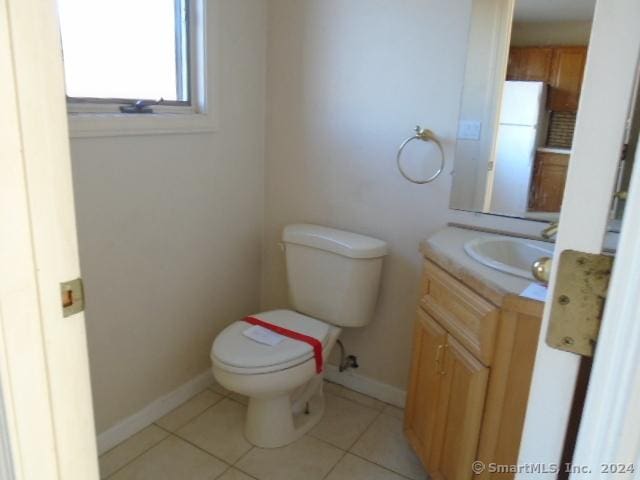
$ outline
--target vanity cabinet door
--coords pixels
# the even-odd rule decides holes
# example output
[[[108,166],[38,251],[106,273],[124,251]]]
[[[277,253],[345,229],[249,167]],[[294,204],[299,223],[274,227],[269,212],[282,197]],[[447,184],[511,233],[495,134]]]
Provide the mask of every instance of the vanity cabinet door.
[[[426,312],[419,308],[414,329],[412,363],[410,381],[405,412],[405,433],[410,443],[428,471],[432,471],[432,466],[429,461],[430,453],[433,449],[434,432],[437,419],[437,403],[440,396],[444,369],[444,352],[447,335],[444,329],[437,324]]]
[[[489,374],[489,369],[477,360],[472,354],[449,335],[445,349],[443,382],[440,389],[433,442],[429,462],[429,472],[434,479],[458,480],[470,480],[473,476],[471,466],[476,458]]]

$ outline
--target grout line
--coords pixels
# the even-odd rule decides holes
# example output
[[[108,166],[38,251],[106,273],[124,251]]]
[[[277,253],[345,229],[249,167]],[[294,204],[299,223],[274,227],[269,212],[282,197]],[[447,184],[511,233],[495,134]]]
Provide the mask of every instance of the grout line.
[[[141,457],[160,444],[165,441],[170,437],[170,433],[160,427],[159,428],[163,431],[168,434],[160,440],[149,447],[139,454],[132,458],[121,466],[112,472],[109,476],[104,478],[100,477],[103,480],[107,480],[111,478],[126,467],[128,466],[136,460]],[[131,438],[130,437],[114,447],[114,449]],[[156,426],[158,425],[152,424],[148,426]],[[103,455],[113,450],[111,449]]]
[[[176,429],[176,431],[174,432],[164,427],[157,423],[157,421],[152,424],[171,434],[177,435],[177,431],[183,428],[187,425],[195,420],[220,403],[227,398],[223,396],[212,404],[196,415],[188,420],[188,421]],[[181,407],[177,407],[175,410]],[[167,415],[171,413],[170,411]],[[183,403],[181,406],[185,404]],[[190,400],[187,401],[186,403]]]
[[[182,425],[176,428],[176,431],[182,428],[196,419],[202,415],[207,411],[223,401],[227,397],[222,397],[218,399],[213,403],[207,407],[202,411],[194,416],[190,418]],[[158,423],[164,416],[153,422],[153,426],[154,424],[163,430],[170,433],[174,433],[174,432],[162,426]],[[169,415],[176,410],[180,408],[196,397],[194,396],[170,412],[166,413]],[[201,391],[200,393],[195,396],[200,395]]]
[[[239,469],[237,466],[240,461],[242,461],[247,455],[258,447],[256,447],[252,444],[249,445],[251,445],[251,449],[250,447],[248,451],[243,454],[232,464],[234,467]]]
[[[330,469],[324,477],[322,477],[322,480],[328,478],[335,469],[340,462],[345,458],[348,453],[347,451],[342,450],[342,455],[338,460]]]
[[[111,473],[110,475],[101,480],[107,480],[123,469],[134,461],[148,452],[153,448],[169,438],[174,433],[155,422],[153,422],[144,429],[154,426],[168,434],[158,441],[149,446],[149,447],[139,454],[135,456]],[[124,440],[102,454],[98,456],[98,459],[106,455],[117,448],[143,430],[140,431]],[[171,411],[167,413],[167,415],[179,408],[206,390],[212,391],[209,386],[197,393]],[[205,411],[217,404],[224,398],[224,396],[205,409]],[[205,412],[204,411],[187,421],[187,424]]]
[[[303,436],[296,440],[296,442],[306,436],[325,444],[335,449],[339,450],[343,452],[347,452],[349,451],[341,447],[337,446],[330,442],[321,438],[312,435],[308,432],[303,435]]]
[[[170,433],[170,436],[172,436],[184,442],[206,454],[222,462],[229,467],[233,466],[232,465],[232,464],[227,461],[220,458],[210,452],[206,450],[189,440],[183,437],[182,437],[175,433]]]
[[[396,419],[391,415],[383,413],[385,411],[380,411],[379,413],[363,432],[349,448],[347,451],[350,454],[384,469],[385,470],[393,473],[409,480],[414,480],[409,477],[386,466],[378,463],[362,456],[352,451],[357,442],[362,438],[383,415],[389,417]]]
[[[244,471],[237,467],[233,466],[232,465],[229,470],[233,469],[239,472],[252,479],[253,480],[259,480],[258,478]]]
[[[229,391],[225,394],[215,390],[213,385],[209,386],[206,388],[213,393],[214,393],[223,397],[224,398],[230,397],[229,396],[233,393]]]
[[[378,420],[383,414],[381,410],[372,420],[366,427],[363,431],[356,439],[346,450],[347,452],[351,453],[351,451],[357,443],[371,428]]]
[[[395,474],[402,477],[403,478],[409,480],[415,480],[405,475],[386,466],[371,460],[351,451],[348,452],[348,453],[362,460],[375,465],[385,470]],[[424,478],[429,478],[428,476]],[[426,475],[426,470],[425,473]]]
[[[221,478],[234,467],[230,466],[227,468],[217,476],[211,480],[217,480]]]

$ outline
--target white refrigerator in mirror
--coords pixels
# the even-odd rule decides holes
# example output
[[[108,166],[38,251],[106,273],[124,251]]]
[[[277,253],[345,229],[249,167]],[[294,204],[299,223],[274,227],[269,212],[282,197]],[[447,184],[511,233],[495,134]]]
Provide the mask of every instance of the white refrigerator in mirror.
[[[521,216],[527,211],[529,194],[537,148],[542,145],[545,140],[547,126],[546,95],[547,91],[546,84],[542,82],[506,81],[504,87],[497,135],[496,152],[493,168],[493,175],[489,175],[491,182],[490,212],[496,213]]]

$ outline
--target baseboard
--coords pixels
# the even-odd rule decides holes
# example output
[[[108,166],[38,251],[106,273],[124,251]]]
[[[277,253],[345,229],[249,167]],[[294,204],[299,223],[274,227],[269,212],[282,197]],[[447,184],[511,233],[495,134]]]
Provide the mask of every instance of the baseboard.
[[[369,396],[398,407],[404,408],[406,399],[406,392],[396,387],[389,385],[359,374],[352,370],[348,370],[344,372],[339,372],[338,367],[330,364],[325,364],[325,378],[330,381],[346,387],[350,389]]]
[[[214,382],[213,375],[209,369],[183,385],[182,385],[175,390],[154,401],[136,413],[126,418],[107,430],[99,434],[97,438],[98,452],[100,454],[104,453],[144,428],[148,426],[195,395],[203,390]]]

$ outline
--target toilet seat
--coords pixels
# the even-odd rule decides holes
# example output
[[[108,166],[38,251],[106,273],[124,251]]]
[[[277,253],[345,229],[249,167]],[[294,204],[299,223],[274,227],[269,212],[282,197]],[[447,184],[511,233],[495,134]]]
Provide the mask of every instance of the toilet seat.
[[[217,367],[228,372],[248,375],[273,372],[287,369],[313,359],[314,355],[312,347],[307,343],[285,337],[282,342],[275,346],[263,345],[244,336],[242,332],[251,326],[248,322],[238,321],[226,327],[216,338],[211,349],[211,358]],[[290,310],[276,310],[260,313],[253,316],[265,321],[318,339],[325,348],[328,339],[331,326],[321,321]]]

